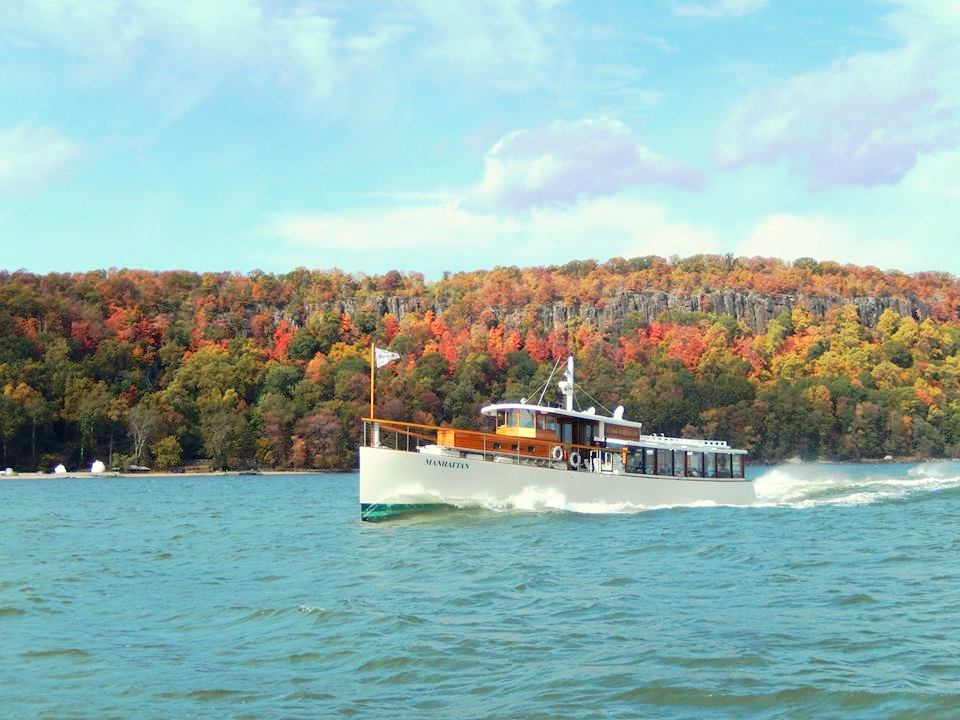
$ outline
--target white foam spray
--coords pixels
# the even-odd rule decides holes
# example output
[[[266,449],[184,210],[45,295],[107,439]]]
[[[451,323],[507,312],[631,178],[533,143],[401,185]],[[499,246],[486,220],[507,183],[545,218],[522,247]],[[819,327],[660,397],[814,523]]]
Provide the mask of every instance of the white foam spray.
[[[904,499],[916,493],[941,491],[960,486],[960,462],[951,461],[924,462],[908,468],[900,464],[866,466],[816,463],[780,465],[772,468],[761,474],[754,482],[759,506],[781,506],[803,508],[825,505],[857,505]]]

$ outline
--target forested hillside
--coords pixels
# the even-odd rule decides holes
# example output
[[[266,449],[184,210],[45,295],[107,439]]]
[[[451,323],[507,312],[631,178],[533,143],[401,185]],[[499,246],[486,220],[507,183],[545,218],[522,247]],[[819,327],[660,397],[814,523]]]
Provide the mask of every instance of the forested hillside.
[[[960,283],[943,273],[906,274],[823,262],[698,256],[685,259],[651,257],[450,274],[432,283],[415,273],[368,276],[300,269],[283,275],[116,270],[69,274],[0,273],[0,431],[3,465],[22,470],[87,467],[93,458],[165,468],[202,460],[213,467],[351,468],[368,402],[369,343],[400,352],[402,359],[378,372],[377,415],[432,424],[482,425],[478,409],[488,402],[530,395],[567,353],[577,357],[578,381],[608,409],[620,404],[649,431],[721,438],[750,450],[754,461],[791,457],[844,459],[960,455]]]

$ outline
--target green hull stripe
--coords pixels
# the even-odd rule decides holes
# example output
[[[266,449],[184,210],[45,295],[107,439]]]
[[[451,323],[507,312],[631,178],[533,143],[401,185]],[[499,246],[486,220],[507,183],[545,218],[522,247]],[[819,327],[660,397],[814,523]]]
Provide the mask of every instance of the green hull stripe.
[[[360,503],[361,520],[376,522],[395,516],[415,512],[422,512],[446,507],[450,507],[444,504],[432,503],[400,504],[374,503]]]

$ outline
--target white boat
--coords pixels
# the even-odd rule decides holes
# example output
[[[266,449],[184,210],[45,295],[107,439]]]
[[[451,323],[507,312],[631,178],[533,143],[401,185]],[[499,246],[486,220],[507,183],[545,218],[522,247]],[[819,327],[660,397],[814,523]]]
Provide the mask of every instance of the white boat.
[[[521,402],[488,405],[480,413],[495,419],[495,432],[456,429],[371,418],[364,418],[364,442],[360,449],[359,499],[362,519],[372,521],[411,511],[420,511],[439,506],[465,507],[480,505],[509,506],[513,499],[530,493],[560,494],[567,506],[655,507],[699,503],[746,505],[757,501],[753,483],[745,477],[745,450],[732,448],[725,441],[680,438],[644,434],[642,423],[625,420],[621,406],[610,416],[597,414],[593,406],[585,411],[574,410],[574,359],[569,357],[564,380],[558,383],[565,400],[565,408]]]

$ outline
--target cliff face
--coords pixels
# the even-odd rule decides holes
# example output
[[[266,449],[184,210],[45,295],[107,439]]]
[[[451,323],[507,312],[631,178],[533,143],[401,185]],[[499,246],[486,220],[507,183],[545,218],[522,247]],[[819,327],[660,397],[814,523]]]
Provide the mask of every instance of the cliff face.
[[[538,313],[539,320],[545,330],[566,326],[570,320],[583,322],[603,329],[619,326],[630,313],[637,313],[644,324],[654,321],[667,310],[700,311],[731,315],[746,325],[755,333],[763,333],[771,320],[801,303],[818,321],[822,319],[830,308],[849,303],[854,305],[863,324],[868,327],[875,327],[881,314],[889,308],[900,315],[920,321],[930,316],[929,306],[918,298],[910,296],[862,296],[849,299],[795,294],[772,295],[748,291],[720,290],[701,294],[681,294],[656,291],[634,292],[618,291],[604,298],[596,305],[555,302],[542,306]],[[420,314],[430,309],[439,316],[444,309],[424,298],[382,297],[373,302],[372,306],[360,307],[353,301],[341,301],[332,308],[323,308],[353,314],[361,310],[370,310],[380,317],[388,312],[399,318],[411,312]],[[518,324],[522,310],[495,313],[508,325]]]
[[[802,295],[769,295],[752,292],[722,290],[709,293],[688,295],[659,292],[632,293],[620,292],[605,300],[601,308],[590,306],[568,306],[557,303],[542,308],[540,318],[546,328],[565,324],[572,316],[603,328],[619,323],[630,313],[638,313],[644,323],[654,321],[666,310],[701,311],[731,315],[748,326],[756,333],[764,333],[769,322],[785,311],[789,312],[797,303],[801,304],[818,320],[823,318],[828,309],[849,302],[855,306],[861,321],[866,327],[875,327],[883,311],[890,308],[902,316],[922,320],[929,316],[929,306],[917,298],[903,297],[857,297],[850,300]]]

